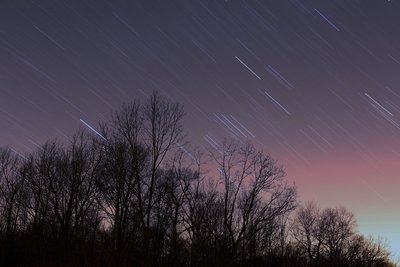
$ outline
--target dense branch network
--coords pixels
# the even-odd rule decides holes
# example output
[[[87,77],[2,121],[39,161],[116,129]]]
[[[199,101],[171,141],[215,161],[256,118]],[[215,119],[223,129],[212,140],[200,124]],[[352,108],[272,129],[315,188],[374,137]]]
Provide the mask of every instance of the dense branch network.
[[[296,189],[284,179],[285,172],[269,155],[257,150],[252,144],[238,140],[225,140],[208,151],[188,150],[182,123],[183,108],[180,104],[170,102],[154,92],[145,104],[138,101],[123,106],[93,135],[84,131],[77,132],[67,144],[49,141],[33,152],[23,157],[6,148],[0,150],[0,266],[228,266],[390,266],[387,250],[381,241],[365,237],[356,232],[354,216],[343,208],[332,208],[321,210],[312,202],[298,208]],[[213,169],[206,173],[204,165]]]

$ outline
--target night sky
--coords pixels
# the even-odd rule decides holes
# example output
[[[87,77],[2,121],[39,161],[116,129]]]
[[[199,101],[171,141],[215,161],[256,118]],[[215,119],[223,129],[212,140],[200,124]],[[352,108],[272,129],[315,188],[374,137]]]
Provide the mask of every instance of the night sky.
[[[0,2],[0,146],[9,146],[17,153],[27,153],[50,138],[65,139],[79,128],[98,127],[98,122],[109,120],[111,111],[128,101],[145,98],[155,90],[170,99],[184,104],[186,113],[184,123],[193,145],[213,146],[225,137],[249,140],[278,160],[285,167],[288,180],[297,185],[301,201],[314,200],[323,207],[343,205],[356,215],[361,233],[387,237],[395,254],[400,250],[400,193],[400,8],[400,1],[373,0],[311,1],[298,0],[256,1],[165,1],[104,1],[100,0],[70,1],[48,0],[30,1],[6,0]]]

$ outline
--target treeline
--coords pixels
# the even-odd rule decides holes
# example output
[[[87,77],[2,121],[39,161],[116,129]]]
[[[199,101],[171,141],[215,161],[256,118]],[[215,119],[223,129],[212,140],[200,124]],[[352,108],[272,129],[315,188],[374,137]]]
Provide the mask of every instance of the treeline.
[[[320,210],[313,202],[299,208],[295,187],[285,182],[283,169],[268,155],[257,150],[252,145],[238,141],[215,143],[213,148],[206,152],[188,148],[182,126],[183,109],[180,104],[171,102],[154,93],[144,104],[137,102],[122,106],[98,132],[79,131],[65,144],[50,140],[29,155],[20,155],[7,148],[0,149],[0,266],[391,266],[388,259],[389,253],[379,240],[372,240],[357,233],[355,217],[343,208]]]

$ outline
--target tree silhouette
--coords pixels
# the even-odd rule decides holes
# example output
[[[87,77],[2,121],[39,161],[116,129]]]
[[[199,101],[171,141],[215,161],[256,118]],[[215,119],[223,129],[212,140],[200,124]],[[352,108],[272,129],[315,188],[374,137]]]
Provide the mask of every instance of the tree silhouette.
[[[209,150],[207,154],[200,150],[190,149],[182,124],[183,106],[169,101],[156,92],[144,102],[135,101],[124,105],[114,113],[110,121],[102,124],[100,131],[93,134],[80,130],[66,142],[49,141],[27,155],[22,155],[9,148],[0,148],[0,266],[225,266],[391,266],[388,251],[382,240],[363,236],[357,232],[354,215],[344,208],[321,209],[311,202],[298,207],[296,189],[284,179],[284,170],[269,155],[258,150],[250,143],[237,140],[226,140]]]

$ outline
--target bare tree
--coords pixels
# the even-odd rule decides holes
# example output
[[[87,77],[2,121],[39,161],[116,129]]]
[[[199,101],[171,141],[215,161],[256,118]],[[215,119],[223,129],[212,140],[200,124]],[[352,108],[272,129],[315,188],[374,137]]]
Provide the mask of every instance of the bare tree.
[[[349,239],[354,234],[354,230],[356,225],[356,221],[353,214],[348,211],[342,207],[337,208],[328,208],[322,211],[321,216],[321,221],[320,230],[324,236],[324,248],[328,256],[330,261],[340,266],[345,249],[346,244]]]
[[[33,240],[37,245],[36,250],[40,251],[42,247],[50,243],[54,245],[47,247],[48,251],[42,253],[49,253],[50,249],[56,261],[58,256],[63,256],[66,262],[72,261],[71,254],[79,251],[79,247],[84,246],[91,235],[99,229],[100,218],[98,216],[98,208],[95,201],[97,193],[96,180],[100,165],[101,149],[91,137],[83,132],[79,132],[71,138],[71,142],[64,147],[56,142],[49,142],[40,148],[25,161],[21,168],[21,174],[24,178],[27,194],[26,206],[29,231],[32,235]]]
[[[293,237],[298,243],[301,249],[305,251],[308,259],[309,266],[318,266],[322,247],[324,240],[324,233],[322,233],[320,228],[321,224],[320,211],[314,202],[308,202],[305,206],[301,206],[297,212],[294,218],[294,223],[291,229]]]
[[[380,240],[375,240],[371,238],[366,238],[356,232],[356,222],[353,214],[342,207],[336,208],[328,208],[321,211],[314,202],[309,202],[304,206],[300,207],[294,218],[294,223],[291,230],[293,238],[295,239],[299,248],[306,254],[307,260],[309,266],[319,266],[323,265],[334,266],[389,266],[388,251]]]
[[[97,185],[100,192],[100,196],[98,201],[105,219],[105,225],[111,228],[111,250],[115,255],[116,259],[112,259],[120,265],[126,265],[127,257],[130,248],[134,245],[132,241],[138,238],[140,226],[144,224],[143,215],[143,205],[145,194],[142,187],[149,168],[149,153],[145,147],[142,140],[143,128],[144,127],[143,120],[142,107],[138,101],[132,103],[123,105],[120,110],[113,114],[112,121],[107,125],[102,125],[103,147],[105,155],[101,164],[101,170]]]
[[[130,234],[140,235],[143,251],[142,255],[146,255],[144,260],[148,265],[156,256],[152,254],[156,244],[152,238],[152,232],[156,231],[158,214],[156,205],[161,201],[159,191],[165,165],[172,151],[178,148],[184,137],[181,121],[183,116],[183,107],[177,103],[172,103],[163,98],[157,93],[153,93],[146,104],[135,102],[124,106],[114,114],[110,128],[104,127],[103,133],[105,140],[106,153],[114,160],[105,162],[101,186],[105,189],[103,209],[110,219],[114,234],[118,244],[127,243],[122,239],[129,236],[126,229],[134,229]]]
[[[26,197],[23,178],[20,174],[20,167],[21,161],[20,157],[8,148],[0,148],[0,212],[1,216],[0,221],[0,234],[1,232],[9,243],[21,222],[22,218],[25,214],[23,214],[24,202]]]
[[[296,204],[296,194],[295,190],[292,186],[288,186],[282,178],[284,177],[284,172],[282,168],[277,166],[270,156],[257,151],[251,144],[242,144],[232,141],[224,141],[220,149],[212,153],[213,158],[217,164],[220,172],[221,190],[221,197],[223,204],[223,219],[225,244],[227,256],[231,259],[237,258],[239,245],[244,249],[249,248],[250,241],[262,230],[272,226],[277,217],[289,212],[295,208]]]
[[[371,237],[367,238],[359,234],[355,234],[350,238],[346,252],[346,260],[354,266],[385,266],[385,263],[389,262],[389,258],[390,254],[386,246],[381,239],[376,240]]]
[[[60,151],[59,145],[53,141],[49,141],[42,146],[36,151],[30,155],[28,159],[24,163],[22,167],[22,172],[25,179],[29,197],[27,203],[27,208],[29,220],[29,230],[34,237],[35,243],[36,241],[39,249],[43,244],[43,240],[50,234],[50,228],[53,224],[54,215],[50,209],[50,196],[49,187],[51,180],[55,179],[56,173],[57,163]]]
[[[199,179],[199,167],[195,158],[192,159],[186,155],[189,153],[182,148],[176,152],[175,156],[171,159],[166,168],[164,175],[163,182],[159,190],[164,195],[163,200],[163,204],[159,206],[163,209],[166,219],[163,224],[167,226],[165,235],[169,243],[168,253],[169,263],[172,265],[176,265],[179,261],[182,263],[183,258],[179,256],[185,249],[181,241],[181,235],[187,231],[187,229],[184,224],[186,213],[185,207],[187,207],[189,194],[189,191],[193,182]],[[197,168],[193,168],[193,164],[197,164]]]
[[[215,181],[199,176],[191,185],[187,197],[187,206],[185,209],[185,225],[187,229],[188,239],[191,245],[191,257],[190,262],[192,266],[221,265],[218,258],[220,257],[221,247],[220,239],[223,235],[224,230],[223,223],[223,203],[219,195]]]
[[[105,158],[102,164],[102,169],[100,178],[98,182],[98,187],[101,193],[99,201],[103,212],[106,216],[107,220],[107,224],[111,226],[112,232],[112,238],[113,248],[117,253],[119,258],[124,253],[125,247],[129,244],[129,240],[136,237],[140,222],[139,211],[141,198],[137,194],[137,189],[138,180],[142,176],[144,171],[143,167],[146,163],[147,152],[142,147],[137,146],[134,151],[130,150],[126,145],[118,140],[111,140],[109,139],[105,146]]]

